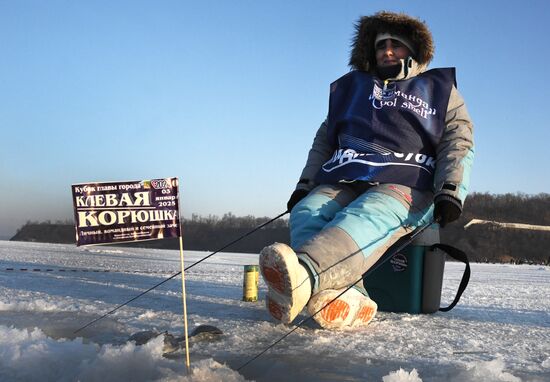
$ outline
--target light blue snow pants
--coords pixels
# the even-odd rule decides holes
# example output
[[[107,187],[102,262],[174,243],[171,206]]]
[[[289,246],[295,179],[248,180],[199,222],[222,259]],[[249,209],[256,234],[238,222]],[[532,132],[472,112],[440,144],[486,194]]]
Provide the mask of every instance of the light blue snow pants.
[[[429,191],[422,191],[395,184],[369,185],[365,184],[339,185],[320,185],[313,190],[292,209],[289,222],[290,226],[291,246],[296,252],[300,260],[309,267],[315,280],[313,293],[323,290],[344,288],[361,279],[361,275],[366,271],[382,256],[385,251],[401,237],[417,228],[430,222],[433,214],[433,193]]]

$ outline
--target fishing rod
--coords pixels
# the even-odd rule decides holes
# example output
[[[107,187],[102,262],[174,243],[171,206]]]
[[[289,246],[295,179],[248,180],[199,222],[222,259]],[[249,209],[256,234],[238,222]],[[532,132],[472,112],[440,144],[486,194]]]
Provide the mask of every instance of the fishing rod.
[[[72,333],[75,334],[90,326],[139,298],[181,274],[182,272],[181,270],[162,281],[153,286],[122,304],[119,305],[110,311],[104,314],[100,317],[95,319]],[[239,237],[210,254],[185,268],[183,271],[186,271],[201,263],[211,257],[255,232],[264,227],[270,224],[276,220],[287,214],[289,211],[287,210],[266,222],[256,227],[250,231]]]
[[[415,230],[394,249],[390,252],[386,252],[375,264],[364,273],[362,275],[356,282],[352,283],[334,298],[315,312],[302,320],[292,329],[263,350],[240,366],[236,371],[239,371],[260,357],[287,337],[301,327],[307,322],[309,321],[320,312],[339,298],[358,283],[368,276],[391,258],[413,242],[414,239],[428,228],[439,220],[435,220]]]

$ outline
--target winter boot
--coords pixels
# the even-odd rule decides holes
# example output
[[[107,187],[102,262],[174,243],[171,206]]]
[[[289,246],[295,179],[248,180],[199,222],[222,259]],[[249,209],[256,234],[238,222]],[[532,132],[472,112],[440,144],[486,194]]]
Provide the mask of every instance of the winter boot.
[[[324,290],[314,295],[310,300],[307,307],[308,312],[321,327],[328,329],[338,329],[348,327],[356,327],[368,325],[377,312],[377,304],[365,294],[355,287],[353,287],[338,297],[336,297],[346,289],[330,289]]]
[[[305,267],[299,263],[298,258],[294,251],[288,245],[281,243],[275,243],[261,250],[259,262],[261,273],[268,287],[268,292],[266,298],[266,306],[271,315],[276,319],[284,323],[290,323],[303,309],[311,296],[311,283],[309,274]]]

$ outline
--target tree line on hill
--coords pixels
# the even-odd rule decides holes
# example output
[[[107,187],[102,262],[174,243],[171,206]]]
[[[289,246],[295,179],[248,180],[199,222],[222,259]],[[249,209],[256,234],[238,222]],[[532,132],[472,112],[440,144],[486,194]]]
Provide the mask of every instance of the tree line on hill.
[[[473,193],[468,198],[461,217],[440,231],[441,242],[455,246],[465,251],[472,262],[494,262],[550,264],[550,231],[543,231],[503,228],[493,224],[472,225],[465,230],[464,226],[473,219],[512,223],[521,223],[533,225],[550,226],[550,194],[527,195],[522,193],[497,195],[485,193]],[[223,250],[228,252],[258,253],[265,246],[275,242],[289,243],[288,219],[278,219],[267,226],[249,235],[250,231],[268,221],[268,217],[236,216],[231,213],[226,213],[221,217],[210,215],[205,217],[194,214],[190,219],[183,219],[183,233],[184,249],[213,252],[225,246],[237,238],[246,235],[248,236]],[[27,222],[11,240],[62,243],[75,243],[75,230],[72,222]],[[179,246],[177,238],[164,240],[123,244],[131,246],[177,249]]]
[[[544,193],[533,195],[528,195],[520,193],[495,195],[486,193],[473,193],[466,201],[463,213],[457,222],[449,224],[446,228],[441,230],[441,241],[459,248],[466,252],[472,261],[481,262],[524,263],[550,264],[550,231],[503,228],[495,224],[487,224],[473,225],[464,230],[464,226],[473,219],[478,219],[506,223],[517,223],[550,227],[550,194]]]

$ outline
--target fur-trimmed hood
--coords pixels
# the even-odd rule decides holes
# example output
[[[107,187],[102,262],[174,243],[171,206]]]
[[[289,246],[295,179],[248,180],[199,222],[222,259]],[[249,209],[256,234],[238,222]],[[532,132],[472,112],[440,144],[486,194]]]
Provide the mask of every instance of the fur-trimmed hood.
[[[374,42],[377,34],[383,32],[405,36],[413,43],[416,53],[414,59],[420,66],[425,68],[433,58],[434,52],[434,47],[432,35],[425,22],[402,13],[396,13],[383,11],[370,16],[362,16],[355,25],[356,31],[353,41],[351,54],[349,64],[352,69],[371,72],[373,71],[376,65]]]

